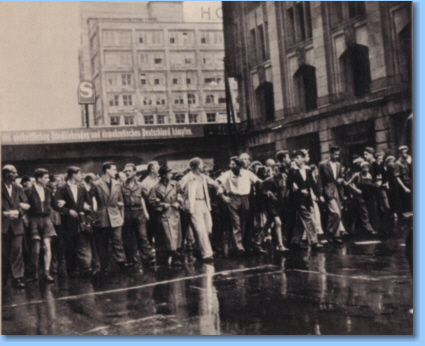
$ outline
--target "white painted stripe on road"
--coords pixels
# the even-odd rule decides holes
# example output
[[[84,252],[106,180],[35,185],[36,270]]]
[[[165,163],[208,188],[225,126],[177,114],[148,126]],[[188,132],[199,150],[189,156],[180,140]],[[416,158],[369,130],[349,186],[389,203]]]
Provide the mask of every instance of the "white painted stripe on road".
[[[297,269],[290,269],[292,270],[288,270],[288,272],[293,271],[297,272],[313,274],[330,276],[343,278],[355,280],[374,281],[386,280],[391,279],[398,279],[407,278],[407,276],[383,276],[379,277],[359,276],[352,276],[336,274],[324,272],[312,271]]]
[[[272,265],[266,265],[257,267],[238,269],[229,270],[208,274],[203,274],[169,280],[162,281],[136,286],[123,288],[104,291],[87,293],[79,295],[67,296],[53,299],[33,301],[19,304],[14,304],[3,306],[3,308],[9,308],[42,303],[47,302],[57,301],[74,300],[83,297],[100,295],[109,294],[140,289],[160,285],[173,283],[181,281],[192,280],[201,278],[209,276],[226,275],[243,272],[271,268],[275,268],[278,266]]]
[[[356,242],[353,244],[358,245],[366,245],[377,244],[382,243],[382,241],[374,240],[370,241],[366,241]]]

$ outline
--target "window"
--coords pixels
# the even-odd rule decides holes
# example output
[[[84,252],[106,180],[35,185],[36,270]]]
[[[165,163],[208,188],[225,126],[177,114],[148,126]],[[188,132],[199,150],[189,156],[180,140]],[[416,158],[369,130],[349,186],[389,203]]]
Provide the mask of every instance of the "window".
[[[123,95],[123,105],[126,106],[132,106],[132,95]]]
[[[157,115],[157,124],[165,124],[165,115]]]
[[[139,43],[142,44],[144,43],[144,38],[141,36],[139,36]]]
[[[349,19],[366,15],[365,1],[348,1],[344,2],[340,1],[335,1],[329,2],[330,9],[331,23],[333,27]]]
[[[110,125],[112,126],[116,126],[120,125],[120,117],[118,116],[111,116],[110,119]]]
[[[118,106],[119,106],[119,95],[114,95],[109,97],[109,106],[113,107]]]
[[[154,116],[152,115],[145,115],[144,118],[144,122],[146,125],[150,124],[154,124]]]
[[[207,116],[207,122],[216,122],[216,113],[208,113],[206,114]]]
[[[146,85],[146,75],[144,74],[140,74],[140,81],[141,85]]]
[[[124,120],[125,125],[134,125],[134,116],[126,116],[125,115]]]
[[[207,42],[206,37],[201,37],[201,44],[206,44]]]
[[[158,97],[156,101],[156,105],[165,105],[166,103],[166,101],[164,97]]]
[[[184,100],[182,96],[178,96],[176,99],[175,97],[174,104],[178,105],[179,104],[184,104]]]
[[[143,105],[152,105],[152,100],[149,98],[145,97],[143,100]]]
[[[177,78],[173,78],[173,80],[172,81],[174,85],[178,85],[178,79]]]
[[[255,91],[256,99],[257,112],[263,117],[265,117],[266,122],[274,121],[274,111],[275,113],[274,105],[274,101],[273,84],[269,82],[264,82],[259,85]]]
[[[162,64],[162,58],[155,58],[154,61],[155,64]]]
[[[266,49],[265,38],[264,34],[263,25],[259,25],[258,27],[258,31],[260,42],[260,48],[262,60],[266,60],[267,58],[267,53]]]
[[[122,85],[131,85],[132,83],[131,78],[131,74],[123,74],[121,75],[122,81]]]
[[[206,96],[206,104],[214,104],[214,95],[210,95],[212,94]]]
[[[354,95],[357,97],[361,97],[370,92],[371,74],[370,70],[369,53],[368,47],[359,44],[355,44],[351,47],[348,47],[346,51],[340,56],[341,77],[345,86],[345,92],[350,95]]]
[[[197,123],[198,121],[198,114],[189,114],[189,123]]]
[[[155,85],[159,85],[160,83],[160,79],[154,79],[154,83]]]
[[[177,123],[185,123],[185,114],[175,114],[176,122]]]
[[[219,77],[207,77],[209,78],[204,78],[204,84],[209,85],[213,85],[220,84],[221,82],[221,78]]]
[[[347,2],[348,8],[348,12],[349,18],[353,18],[358,16],[365,15],[366,11],[365,10],[365,2],[363,1],[349,1]]]
[[[306,1],[302,1],[304,2],[299,2],[294,5],[286,10],[286,23],[287,39],[289,44],[293,44],[304,41],[312,37],[312,23],[310,2]]]
[[[300,66],[294,76],[294,80],[296,88],[297,99],[299,107],[301,111],[309,111],[317,108],[317,92],[316,71],[315,67],[305,64]]]
[[[226,103],[226,97],[222,96],[223,97],[219,97],[218,102],[220,104]]]
[[[175,38],[174,37],[170,37],[170,43],[173,44],[175,43]]]
[[[185,64],[192,64],[192,59],[190,58],[185,58]]]
[[[189,84],[187,85],[191,84],[191,79],[189,78],[186,79],[186,84]]]
[[[188,103],[189,105],[194,104],[196,104],[196,98],[194,94],[189,94],[187,95]]]

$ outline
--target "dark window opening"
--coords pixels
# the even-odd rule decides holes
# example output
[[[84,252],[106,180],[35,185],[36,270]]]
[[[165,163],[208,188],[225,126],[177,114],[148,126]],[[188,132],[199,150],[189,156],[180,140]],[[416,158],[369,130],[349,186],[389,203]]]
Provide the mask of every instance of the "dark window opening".
[[[400,32],[398,35],[400,44],[400,71],[402,76],[404,80],[410,81],[412,78],[412,28],[411,23],[408,23]]]
[[[262,60],[266,60],[267,59],[267,55],[265,41],[263,26],[264,25],[260,25],[259,27],[258,25],[258,31],[260,42],[261,47]]]
[[[348,10],[349,18],[353,18],[359,16],[365,15],[366,11],[365,6],[365,2],[363,1],[349,1],[348,4]]]
[[[303,4],[301,3],[299,3],[295,6],[297,7],[298,21],[298,26],[300,30],[301,40],[301,41],[305,41],[306,37],[305,24],[304,19],[304,15]]]
[[[257,88],[255,92],[258,109],[262,117],[264,117],[267,122],[274,121],[275,117],[274,116],[275,109],[274,108],[274,102],[273,83],[267,82],[262,82]]]
[[[345,91],[349,94],[353,94],[357,97],[361,97],[370,92],[371,75],[369,57],[369,50],[366,46],[355,44],[354,46],[350,47],[341,55],[340,59],[342,70],[342,78],[345,82]]]
[[[317,108],[317,90],[316,71],[315,67],[308,65],[301,65],[297,71],[294,76],[297,94],[298,94],[298,103],[301,111],[309,111]]]

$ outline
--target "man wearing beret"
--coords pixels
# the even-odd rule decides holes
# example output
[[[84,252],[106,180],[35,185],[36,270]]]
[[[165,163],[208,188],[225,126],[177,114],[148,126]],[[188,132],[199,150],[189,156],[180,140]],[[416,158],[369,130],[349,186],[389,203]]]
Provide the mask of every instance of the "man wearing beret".
[[[409,148],[406,146],[400,146],[399,149],[399,157],[396,162],[395,169],[394,173],[397,180],[398,185],[399,195],[401,198],[401,212],[404,213],[410,212],[413,210],[412,199],[413,184],[412,163],[412,157],[408,153]]]

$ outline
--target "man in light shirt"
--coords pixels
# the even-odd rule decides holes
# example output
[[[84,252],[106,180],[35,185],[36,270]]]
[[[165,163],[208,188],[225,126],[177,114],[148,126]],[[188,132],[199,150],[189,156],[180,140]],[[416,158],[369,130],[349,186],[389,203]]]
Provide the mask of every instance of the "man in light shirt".
[[[340,151],[339,147],[334,146],[330,148],[330,156],[331,157],[319,163],[319,176],[318,183],[320,192],[324,194],[323,195],[329,210],[327,226],[327,229],[329,240],[340,244],[342,241],[340,237],[341,232],[346,232],[341,221],[341,202],[343,198],[343,186],[344,180],[342,174],[341,164],[339,163]]]
[[[243,168],[241,160],[237,157],[232,157],[230,160],[230,170],[224,173],[217,179],[226,195],[220,190],[218,195],[222,195],[223,200],[228,206],[231,218],[233,244],[238,252],[240,254],[244,254],[246,249],[251,246],[251,240],[246,231],[247,222],[250,210],[249,196],[251,191],[251,185],[262,182],[255,174]]]
[[[31,234],[31,257],[32,267],[30,280],[34,281],[38,280],[39,261],[41,243],[43,244],[44,256],[44,264],[43,277],[46,282],[53,284],[54,280],[50,274],[50,267],[52,255],[51,248],[51,238],[57,236],[54,226],[50,218],[52,207],[52,196],[51,192],[46,186],[50,180],[49,173],[47,170],[40,168],[35,171],[34,176],[36,181],[33,187],[25,191],[31,208],[28,211]]]
[[[148,197],[153,187],[157,185],[160,179],[159,175],[159,171],[160,167],[158,161],[150,161],[147,166],[148,174],[145,178],[141,183],[142,191],[144,200],[147,207],[147,210],[150,217],[146,224],[147,228],[147,232],[149,241],[153,246],[153,239],[155,235],[156,231],[157,224],[156,219],[157,219],[156,212],[155,208],[148,203]]]

